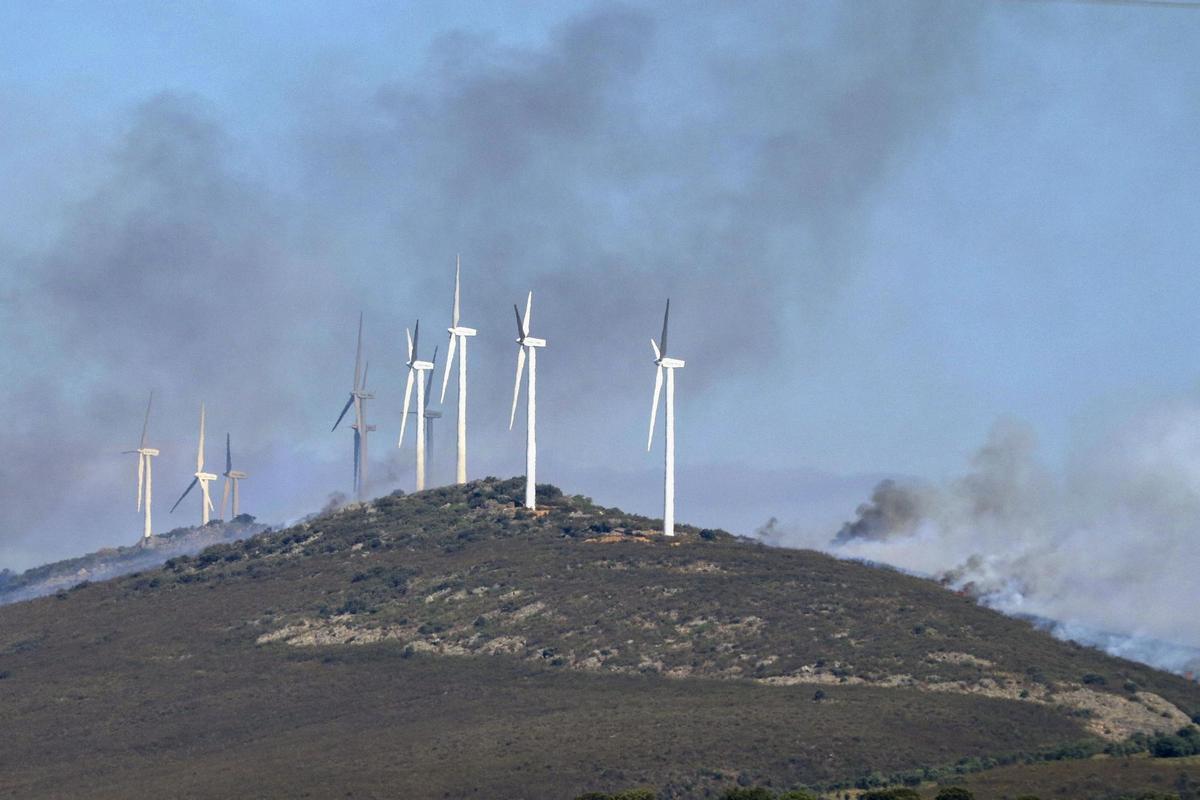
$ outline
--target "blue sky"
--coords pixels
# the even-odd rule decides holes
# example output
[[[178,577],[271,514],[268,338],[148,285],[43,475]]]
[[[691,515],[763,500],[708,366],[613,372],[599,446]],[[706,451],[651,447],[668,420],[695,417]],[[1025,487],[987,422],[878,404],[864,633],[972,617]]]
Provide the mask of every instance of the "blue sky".
[[[504,431],[513,357],[507,308],[532,287],[550,349],[542,363],[544,478],[609,502],[654,511],[658,457],[641,449],[653,376],[648,347],[666,294],[675,297],[673,339],[689,366],[680,376],[680,518],[747,530],[770,516],[820,530],[845,518],[879,475],[955,476],[998,418],[1022,419],[1038,434],[1044,459],[1060,469],[1149,408],[1197,399],[1200,124],[1200,11],[978,0],[656,6],[541,3],[7,3],[0,11],[0,320],[6,448],[28,457],[28,469],[8,460],[0,524],[0,565],[18,567],[136,536],[131,467],[116,453],[134,441],[145,391],[163,396],[152,427],[164,451],[155,475],[163,506],[187,483],[196,404],[206,398],[214,424],[245,444],[247,504],[275,523],[320,506],[349,474],[349,438],[327,432],[348,388],[354,317],[364,307],[377,364],[380,491],[411,484],[410,454],[388,452],[398,424],[402,327],[419,315],[431,331],[445,326],[454,253],[462,251],[468,282],[465,312],[481,330],[473,422],[478,434],[474,474],[520,472],[520,436]]]

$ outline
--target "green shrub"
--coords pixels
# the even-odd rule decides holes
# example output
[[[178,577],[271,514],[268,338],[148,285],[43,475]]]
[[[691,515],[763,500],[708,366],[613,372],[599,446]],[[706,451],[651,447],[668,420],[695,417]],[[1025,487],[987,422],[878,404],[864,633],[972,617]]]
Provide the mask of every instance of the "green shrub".
[[[1193,755],[1193,748],[1191,742],[1179,736],[1163,736],[1155,739],[1150,748],[1151,755],[1157,758],[1173,758]]]
[[[860,796],[860,800],[921,800],[920,794],[911,788],[903,787],[898,788],[880,789],[875,789],[865,792]]]
[[[748,788],[733,788],[727,790],[720,796],[721,800],[774,800],[774,793],[767,789],[762,787],[750,787]]]
[[[653,790],[642,788],[635,788],[620,792],[611,796],[611,800],[657,800],[657,794]]]
[[[942,788],[935,797],[935,800],[974,800],[973,794],[965,788],[954,786]]]
[[[777,800],[818,800],[818,796],[802,788],[798,790],[790,790],[778,796]]]

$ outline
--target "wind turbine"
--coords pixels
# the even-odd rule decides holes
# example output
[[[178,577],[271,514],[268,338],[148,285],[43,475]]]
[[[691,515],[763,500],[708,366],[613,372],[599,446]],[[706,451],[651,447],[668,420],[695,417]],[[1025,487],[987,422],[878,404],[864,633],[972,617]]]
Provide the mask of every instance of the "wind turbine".
[[[159,450],[146,447],[148,424],[154,391],[150,391],[139,447],[124,454],[138,454],[137,503],[137,510],[142,513],[144,504],[144,526],[142,543],[147,543],[152,535],[151,505],[152,493],[152,457],[159,455]]]
[[[650,342],[654,353],[657,367],[647,447],[647,452],[651,449],[660,397],[663,383],[663,373],[666,372],[665,475],[663,533],[667,536],[674,536],[674,511],[675,477],[674,452],[675,440],[674,397],[674,371],[684,367],[685,361],[668,357],[667,342],[669,311],[669,298],[665,310],[661,338],[657,344],[652,338]]]
[[[232,514],[235,519],[239,514],[239,483],[241,479],[248,477],[247,473],[233,470],[231,454],[230,436],[227,432],[226,453],[226,469],[223,475],[225,479],[223,492],[220,518],[225,520],[225,510],[232,486]]]
[[[397,447],[402,447],[415,376],[417,388],[417,408],[423,412],[417,414],[416,453],[417,474],[416,479],[416,491],[422,491],[425,487],[426,436],[425,431],[426,418],[423,410],[425,406],[426,383],[425,376],[419,374],[425,371],[432,371],[435,365],[427,361],[421,361],[418,354],[419,336],[419,319],[412,331],[406,330],[408,354],[407,365],[409,369],[406,384],[401,429]]]
[[[532,292],[528,295],[524,318],[522,319],[519,309],[514,305],[518,331],[517,342],[519,346],[512,409],[510,416],[510,431],[513,427],[520,390],[522,375],[527,357],[529,362],[529,371],[527,405],[526,473],[525,506],[530,509],[536,509],[536,356],[537,348],[546,347],[546,340],[529,336],[531,314]]]
[[[440,402],[444,403],[450,371],[456,352],[456,344],[461,347],[458,374],[457,446],[456,483],[463,485],[466,481],[466,454],[467,446],[466,423],[467,381],[467,339],[477,334],[476,329],[460,326],[460,274],[461,262],[460,257],[456,263],[455,290],[451,326],[448,330],[450,337]]]
[[[429,408],[432,396],[432,382],[435,370],[429,370],[426,378],[423,415],[426,421],[426,428],[425,443],[428,462],[432,462],[433,444],[433,420],[442,418],[442,413]],[[430,363],[436,365],[438,350],[436,346]],[[410,411],[414,415],[417,411]]]
[[[197,456],[197,468],[192,481],[171,509],[172,513],[198,482],[200,484],[202,495],[201,499],[202,525],[206,525],[210,519],[210,513],[214,508],[210,495],[209,482],[216,480],[219,476],[204,471],[205,415],[205,407],[201,402],[200,413],[200,419],[199,440]]]
[[[360,311],[353,387],[350,396],[331,430],[335,431],[351,406],[355,406],[355,422],[350,426],[354,431],[354,461],[353,465],[354,487],[358,501],[363,501],[367,482],[366,478],[367,466],[367,434],[377,429],[375,425],[367,425],[365,417],[365,400],[374,399],[374,395],[367,392],[366,381],[369,363],[364,366],[362,360],[362,338],[363,316]]]

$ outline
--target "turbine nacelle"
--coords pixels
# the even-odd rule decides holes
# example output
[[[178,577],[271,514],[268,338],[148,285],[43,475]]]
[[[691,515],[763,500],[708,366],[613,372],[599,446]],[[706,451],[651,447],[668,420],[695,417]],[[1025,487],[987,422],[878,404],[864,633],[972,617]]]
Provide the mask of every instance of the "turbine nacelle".
[[[157,456],[161,453],[158,449],[150,448],[139,448],[138,450],[132,451],[144,456]]]
[[[248,477],[247,473],[239,471],[228,471],[230,472],[223,473],[224,477],[235,479],[243,479]]]
[[[447,329],[448,333],[452,336],[477,336],[477,330],[473,328],[461,326],[454,326]]]
[[[527,347],[544,347],[548,344],[545,339],[527,336],[515,340],[518,344]]]
[[[198,480],[205,481],[213,481],[218,480],[219,476],[215,474],[203,472],[197,472],[193,474]]]
[[[423,371],[428,370],[432,370],[436,367],[432,362],[417,360],[415,361],[408,362],[408,365],[411,369]]]
[[[663,368],[672,369],[683,368],[685,365],[685,360],[667,357],[663,357],[654,362]]]

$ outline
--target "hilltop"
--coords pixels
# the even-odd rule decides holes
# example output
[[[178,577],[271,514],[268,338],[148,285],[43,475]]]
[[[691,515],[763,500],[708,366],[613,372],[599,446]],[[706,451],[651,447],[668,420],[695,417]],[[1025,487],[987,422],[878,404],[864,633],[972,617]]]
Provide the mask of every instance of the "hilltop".
[[[1181,678],[1060,640],[920,578],[806,551],[775,549],[719,531],[683,526],[674,541],[655,534],[656,522],[539,485],[539,512],[519,508],[523,480],[489,480],[356,504],[288,528],[171,559],[160,568],[0,608],[0,796],[168,796],[560,797],[643,784],[677,797],[705,796],[737,782],[783,787],[851,783],[869,773],[920,773],[943,765],[1123,741],[1133,734],[1174,733],[1200,711],[1200,687]]]

